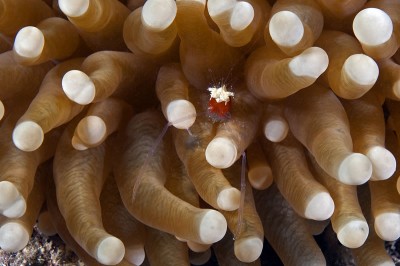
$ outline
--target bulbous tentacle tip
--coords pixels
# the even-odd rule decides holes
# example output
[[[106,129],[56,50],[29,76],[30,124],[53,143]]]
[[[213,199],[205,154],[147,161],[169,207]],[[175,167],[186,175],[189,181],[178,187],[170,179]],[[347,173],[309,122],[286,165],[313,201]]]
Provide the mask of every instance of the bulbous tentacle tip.
[[[236,257],[241,261],[247,263],[249,263],[253,262],[259,258],[261,254],[263,247],[263,240],[257,237],[252,236],[254,237],[249,237],[241,239],[236,240],[234,244],[234,252]]]
[[[105,238],[98,244],[96,254],[96,259],[101,263],[107,265],[115,265],[122,261],[124,257],[125,253],[125,249],[124,245],[121,240],[115,237],[111,236]]]
[[[27,152],[36,150],[42,145],[44,138],[44,134],[43,130],[40,125],[35,122],[31,121],[25,121],[18,124],[15,128],[13,132],[12,137],[14,143],[17,148],[23,151],[27,151]]]
[[[217,199],[217,203],[218,207],[222,210],[231,211],[237,210],[239,208],[240,202],[241,192],[237,189],[233,187],[229,188],[227,188],[222,190],[218,195]]]
[[[372,174],[372,166],[371,162],[368,157],[362,154],[358,153],[352,153],[344,159],[341,163],[339,167],[338,176],[338,180],[346,184],[353,185],[358,185],[363,184],[371,178]]]
[[[395,173],[396,169],[396,159],[392,153],[384,147],[377,146],[372,148],[368,151],[366,155],[370,160],[372,164],[373,169],[373,173],[371,177],[371,180],[385,180],[389,178]]]
[[[376,8],[367,8],[360,11],[355,17],[353,21],[353,31],[357,39],[363,44],[371,46],[377,46],[384,43],[388,41],[392,35],[393,31],[393,24],[391,19],[387,13],[380,9]]]
[[[23,249],[28,243],[29,241],[30,235],[26,228],[19,223],[15,222],[9,222],[0,227],[0,248],[8,252],[16,252]]]
[[[66,15],[70,17],[77,17],[81,16],[86,13],[89,8],[90,2],[90,0],[72,0],[74,1],[66,0],[61,0],[57,2],[62,12]]]
[[[15,38],[14,45],[14,52],[18,55],[22,57],[29,58],[36,58],[40,56],[43,50],[45,43],[45,39],[43,34],[40,29],[32,26],[28,26],[21,29]]]
[[[332,215],[334,211],[334,202],[329,193],[325,192],[320,192],[313,197],[308,204],[305,213],[305,217],[309,219],[321,221],[329,219]]]
[[[338,230],[337,235],[338,239],[340,243],[349,248],[358,248],[364,244],[369,234],[369,228],[367,222],[364,220],[352,220],[344,225],[343,227]]]
[[[400,215],[399,213],[395,213],[387,212],[388,213],[383,213],[375,217],[374,224],[375,231],[379,237],[383,240],[388,241],[396,241],[400,236]]]
[[[227,222],[223,215],[219,212],[214,210],[210,210],[205,213],[201,219],[199,226],[199,235],[202,242],[206,244],[211,244],[216,242],[222,239],[226,233],[227,227]]]
[[[130,262],[135,265],[140,265],[144,262],[145,258],[145,251],[143,247],[144,246],[136,246],[132,247],[126,247],[125,257],[124,258]]]
[[[94,100],[95,96],[96,90],[95,86],[89,76],[83,72],[78,70],[70,70],[63,76],[62,81],[62,87],[65,94],[70,100],[79,104],[84,105],[90,104]]]
[[[220,168],[224,169],[229,167],[233,165],[237,158],[237,148],[235,144],[229,139],[221,137],[216,137],[209,143],[206,149],[205,154],[207,162],[216,168]]]

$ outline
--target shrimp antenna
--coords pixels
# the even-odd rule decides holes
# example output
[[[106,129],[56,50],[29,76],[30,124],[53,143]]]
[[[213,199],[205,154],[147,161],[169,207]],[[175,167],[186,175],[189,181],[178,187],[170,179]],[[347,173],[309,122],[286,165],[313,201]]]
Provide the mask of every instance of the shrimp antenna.
[[[210,68],[208,68],[209,76],[210,79],[212,84],[216,84],[217,86],[221,85],[216,83],[218,83],[216,77],[215,78],[214,73],[212,69]]]
[[[192,118],[192,115],[187,115],[189,116],[183,117],[174,121],[168,122],[163,128],[161,132],[158,136],[153,145],[151,148],[150,152],[146,154],[146,157],[144,162],[139,171],[139,175],[134,185],[132,193],[132,201],[134,201],[136,197],[136,194],[141,182],[143,177],[143,173],[145,168],[149,163],[150,158],[152,158],[156,150],[160,144],[163,138],[167,132],[169,127],[175,123],[179,123]],[[196,116],[204,115],[204,113],[200,113]],[[187,129],[189,134],[192,135],[192,133]]]
[[[136,194],[144,175],[143,175],[145,168],[149,163],[150,158],[152,158],[156,150],[160,144],[168,129],[172,124],[171,122],[168,122],[164,127],[161,132],[158,136],[153,145],[149,153],[146,154],[145,160],[139,171],[139,176],[138,176],[133,188],[132,195],[132,201],[134,201],[136,197]]]
[[[241,171],[241,176],[240,189],[241,193],[240,204],[238,210],[238,221],[236,229],[234,235],[234,239],[238,238],[242,230],[243,221],[244,205],[245,201],[246,183],[246,175],[247,169],[246,167],[247,163],[246,152],[242,152]]]

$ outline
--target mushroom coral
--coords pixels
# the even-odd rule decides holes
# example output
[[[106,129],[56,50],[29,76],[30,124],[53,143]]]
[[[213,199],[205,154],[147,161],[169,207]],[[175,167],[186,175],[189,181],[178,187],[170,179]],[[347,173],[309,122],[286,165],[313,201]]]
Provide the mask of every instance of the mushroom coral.
[[[311,0],[73,0],[0,0],[0,249],[12,252],[24,249],[37,218],[40,229],[47,234],[58,234],[87,265],[185,265],[207,261],[213,248],[220,265],[258,265],[266,238],[285,265],[326,265],[326,260],[313,235],[321,232],[330,222],[340,244],[354,250],[356,260],[363,265],[368,263],[394,265],[384,249],[384,242],[400,238],[400,181],[396,163],[400,155],[400,2],[396,0],[351,0],[347,1]],[[362,193],[357,193],[357,186],[362,186]]]

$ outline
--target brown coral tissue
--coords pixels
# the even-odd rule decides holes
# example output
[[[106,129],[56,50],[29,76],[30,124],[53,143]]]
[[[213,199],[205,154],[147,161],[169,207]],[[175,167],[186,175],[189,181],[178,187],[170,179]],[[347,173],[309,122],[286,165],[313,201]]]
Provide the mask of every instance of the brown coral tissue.
[[[400,231],[400,172],[395,165],[400,156],[400,0],[394,0],[101,0],[0,0],[0,265],[286,265],[400,265],[399,245]]]

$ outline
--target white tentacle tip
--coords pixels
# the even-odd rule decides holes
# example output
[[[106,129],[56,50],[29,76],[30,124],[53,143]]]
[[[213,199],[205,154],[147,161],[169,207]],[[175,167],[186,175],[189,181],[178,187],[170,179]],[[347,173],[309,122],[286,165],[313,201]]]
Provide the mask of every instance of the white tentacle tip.
[[[191,127],[194,123],[196,119],[197,114],[194,105],[190,102],[186,100],[182,99],[172,101],[167,105],[166,110],[166,117],[169,122],[176,128],[181,129],[187,129]]]
[[[289,126],[286,120],[281,117],[277,117],[273,119],[271,119],[265,123],[264,128],[264,135],[269,141],[274,142],[279,142],[283,141],[286,137],[289,131]]]
[[[9,222],[0,227],[0,246],[4,251],[9,252],[16,252],[23,249],[28,243],[29,241],[30,235],[28,231],[20,223],[14,222]]]
[[[18,124],[15,128],[13,132],[12,137],[14,143],[17,148],[23,151],[33,151],[39,148],[42,144],[44,140],[44,133],[40,125],[35,122],[31,121],[25,121]]]
[[[147,0],[143,6],[142,11],[142,19],[143,23],[152,29],[156,31],[160,31],[164,30],[172,24],[176,16],[177,12],[177,7],[175,1],[171,0]]]
[[[201,219],[199,226],[199,234],[201,241],[205,244],[211,244],[217,242],[223,238],[226,232],[227,228],[227,222],[224,216],[220,212],[213,210],[208,210],[205,214]]]
[[[334,211],[334,202],[329,193],[325,192],[320,192],[313,196],[309,202],[305,211],[305,217],[309,219],[318,220],[316,221],[321,221],[329,219],[332,215]]]
[[[327,69],[329,62],[329,58],[326,52],[322,49],[318,47],[310,47],[305,50],[300,54],[292,58],[289,64],[289,67],[293,74],[300,77],[308,77],[316,79]]]
[[[230,20],[230,24],[233,30],[240,31],[241,31],[245,29],[253,22],[254,18],[254,10],[253,6],[249,3],[244,1],[239,1],[235,6],[232,11],[232,14]]]
[[[345,158],[341,163],[338,170],[338,180],[346,184],[353,185],[358,185],[362,184],[366,182],[371,178],[372,174],[372,164],[368,157],[362,154],[358,153],[352,153]]]
[[[368,86],[372,87],[374,85],[378,78],[379,73],[379,69],[377,63],[370,57],[366,55],[362,54],[354,54],[347,58],[343,66],[343,69],[347,75],[352,81],[361,86]]]
[[[235,188],[231,187],[232,188],[227,188],[222,190],[218,195],[217,199],[217,203],[218,207],[222,210],[229,211],[233,211],[238,209],[240,204],[240,200],[241,194],[239,190]]]
[[[356,37],[361,43],[366,45],[373,46],[377,46],[382,44],[388,41],[392,35],[393,31],[393,24],[391,18],[385,12],[380,9],[374,8],[367,8],[360,11],[355,17],[353,21],[353,30]]]
[[[15,38],[14,45],[14,51],[20,56],[27,58],[36,58],[40,56],[43,50],[45,43],[45,39],[43,33],[37,28],[32,26],[28,26],[21,29],[17,34]]]
[[[392,212],[394,213],[386,212],[388,213],[383,213],[379,215],[375,218],[374,225],[375,230],[377,234],[382,240],[389,241],[393,241],[397,240],[400,236],[400,213],[398,213]]]
[[[96,91],[95,86],[90,77],[83,72],[78,70],[71,70],[64,75],[62,79],[62,87],[64,92],[68,98],[72,101],[82,105],[86,105],[91,103],[94,100]]]
[[[224,169],[229,167],[233,165],[237,158],[237,148],[235,144],[229,139],[221,137],[216,137],[209,143],[206,149],[205,154],[207,162],[214,167]]]
[[[84,146],[93,146],[97,145],[103,141],[106,137],[107,133],[107,125],[101,117],[93,115],[90,115],[83,118],[77,125],[76,132],[79,138],[83,143],[80,143]],[[74,144],[74,137],[73,139],[73,146]]]
[[[26,208],[26,204],[25,200],[19,192],[15,185],[8,181],[0,181],[0,213],[5,216],[9,218],[18,218],[24,215]]]
[[[396,169],[396,160],[393,154],[388,150],[383,147],[377,146],[372,148],[368,151],[366,155],[370,160],[372,164],[373,168],[373,174],[371,178],[371,180],[384,180],[390,178],[394,173]]]
[[[304,33],[304,27],[302,22],[298,16],[294,13],[290,11],[280,11],[272,16],[269,22],[269,32],[272,39],[276,44],[285,47],[291,47],[296,45],[300,42],[303,37]]]
[[[259,258],[261,254],[263,247],[263,243],[262,239],[259,238],[254,236],[252,236],[245,238],[236,240],[234,244],[234,252],[236,257],[241,261],[245,263],[249,263],[253,262]]]
[[[363,245],[367,238],[369,234],[369,228],[367,222],[362,220],[354,220],[347,223],[341,228],[338,230],[337,235],[339,242],[345,246],[345,247],[352,248],[358,248]]]
[[[90,2],[90,0],[59,0],[58,3],[61,10],[64,14],[70,17],[77,17],[81,16],[87,12],[89,8]]]
[[[97,261],[103,264],[108,265],[115,265],[121,262],[124,257],[125,253],[125,249],[124,245],[121,240],[115,237],[111,236],[105,238],[98,244],[97,248],[96,257]]]
[[[139,245],[136,246],[126,247],[125,258],[127,260],[133,264],[136,265],[140,265],[144,262],[145,258],[145,251],[143,246]]]

